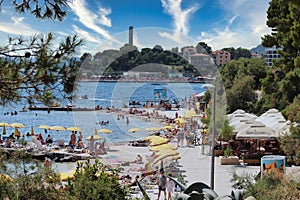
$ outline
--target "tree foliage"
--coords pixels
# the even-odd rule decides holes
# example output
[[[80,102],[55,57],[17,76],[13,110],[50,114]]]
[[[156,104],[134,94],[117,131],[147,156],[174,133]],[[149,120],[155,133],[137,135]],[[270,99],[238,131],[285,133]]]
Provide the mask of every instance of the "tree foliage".
[[[263,59],[255,59],[241,58],[238,60],[233,60],[226,63],[226,65],[219,68],[220,73],[224,81],[224,85],[226,90],[227,96],[228,110],[229,114],[237,109],[244,109],[245,111],[257,113],[257,112],[261,111],[262,106],[256,106],[259,104],[257,96],[255,91],[261,89],[261,83],[266,77],[270,69],[266,65]]]
[[[209,56],[212,52],[212,48],[210,46],[209,47],[207,43],[203,42],[199,42],[196,47],[197,53],[202,53],[209,54]]]
[[[144,48],[139,51],[136,47],[126,44],[119,49],[121,50],[106,50],[102,52],[98,52],[93,55],[86,57],[87,55],[82,56],[81,60],[83,60],[84,68],[87,71],[91,71],[98,74],[95,75],[114,76],[122,75],[122,73],[133,69],[140,66],[147,64],[159,64],[161,67],[161,69],[155,69],[152,67],[147,67],[145,70],[152,72],[154,71],[168,73],[168,69],[166,72],[163,66],[172,66],[174,70],[174,68],[178,67],[177,71],[181,71],[185,75],[191,73],[195,73],[195,69],[192,65],[188,64],[188,61],[179,55],[168,50],[164,50],[160,45],[156,45],[152,48]],[[156,65],[152,65],[155,67]]]
[[[106,166],[96,159],[93,165],[89,160],[84,163],[79,163],[76,170],[75,177],[74,181],[70,182],[67,187],[68,189],[68,193],[73,196],[74,199],[104,199],[106,200],[127,199],[128,188],[120,185],[118,181],[118,177],[116,172],[112,172],[110,173],[106,171]]]
[[[41,199],[50,200],[56,199],[69,200],[97,199],[116,200],[130,199],[127,195],[130,189],[120,185],[116,170],[110,173],[106,171],[107,167],[98,160],[95,160],[95,163],[91,164],[90,160],[78,164],[75,174],[74,180],[69,180],[65,191],[59,176],[50,165],[45,165],[39,161],[33,159],[24,151],[17,151],[8,157],[4,152],[0,152],[0,199],[13,200]]]
[[[231,56],[231,60],[237,60],[241,58],[251,58],[251,54],[250,50],[243,48],[240,47],[236,49],[232,47],[229,47],[221,49],[224,50],[228,52],[230,52]]]
[[[64,96],[72,92],[78,66],[76,60],[72,57],[77,49],[82,43],[83,41],[76,36],[69,36],[59,43],[56,48],[54,47],[56,40],[52,33],[45,35],[36,35],[29,38],[17,37],[19,38],[9,38],[8,44],[0,48],[0,66],[1,64],[0,73],[0,95],[1,105],[5,105],[9,102],[16,102],[22,99],[27,99],[28,103],[32,104],[36,100],[42,101],[46,104],[50,104],[53,97],[53,90],[57,90]]]
[[[34,160],[23,151],[16,151],[13,156],[8,159],[6,157],[2,156],[1,164],[0,169],[0,174],[4,174],[8,177],[11,177],[6,179],[0,178],[0,199],[6,199],[11,200],[40,199],[50,200],[57,199],[70,199],[69,196],[59,189],[61,184],[59,177],[51,168],[49,165],[45,166],[38,162]],[[6,154],[1,153],[1,156]]]
[[[286,1],[282,0],[272,0],[267,12],[268,16],[267,25],[272,29],[272,33],[263,37],[263,46],[270,47],[278,47],[283,49],[279,51],[281,58],[276,61],[273,65],[274,69],[267,77],[268,80],[263,85],[264,92],[272,104],[276,107],[283,109],[293,101],[294,97],[298,96],[299,92],[300,72],[300,36],[299,32],[300,24],[300,2],[296,0],[290,0]],[[272,81],[272,86],[271,90],[268,90],[269,86]]]
[[[29,38],[21,36],[17,37],[13,37],[9,36],[7,44],[0,47],[0,104],[3,105],[13,102],[17,102],[23,99],[27,100],[30,105],[36,101],[40,101],[47,105],[51,104],[56,95],[60,95],[65,97],[72,92],[77,71],[79,66],[74,56],[77,49],[84,42],[76,35],[67,37],[62,41],[59,42],[52,33],[35,35]],[[45,0],[41,1],[29,0],[17,1],[15,0],[11,2],[16,11],[22,13],[29,12],[39,19],[49,19],[61,21],[67,14],[68,0]],[[4,0],[0,1],[0,8],[2,7]],[[53,94],[56,89],[57,93]]]
[[[292,177],[286,176],[279,177],[275,175],[269,174],[271,175],[266,176],[262,179],[258,176],[246,174],[240,176],[235,172],[233,172],[233,177],[231,181],[234,183],[233,187],[237,189],[243,189],[243,196],[245,199],[250,196],[251,196],[258,200],[267,200],[290,199],[299,199],[300,197],[299,182],[299,178]]]
[[[62,21],[63,19],[67,14],[67,9],[69,8],[68,3],[71,0],[40,0],[42,1],[34,0],[24,0],[16,1],[18,0],[16,0],[10,1],[16,12],[22,13],[26,13],[27,12],[35,16],[36,18],[41,19],[46,19],[57,20]],[[0,3],[0,10],[2,6],[2,5],[5,0],[1,0]]]

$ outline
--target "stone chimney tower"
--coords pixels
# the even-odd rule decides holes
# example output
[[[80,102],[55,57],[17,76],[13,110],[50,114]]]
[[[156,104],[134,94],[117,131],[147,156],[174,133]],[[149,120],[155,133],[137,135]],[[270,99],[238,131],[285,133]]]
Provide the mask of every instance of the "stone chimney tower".
[[[133,26],[129,26],[129,45],[131,45],[132,47],[133,43]]]

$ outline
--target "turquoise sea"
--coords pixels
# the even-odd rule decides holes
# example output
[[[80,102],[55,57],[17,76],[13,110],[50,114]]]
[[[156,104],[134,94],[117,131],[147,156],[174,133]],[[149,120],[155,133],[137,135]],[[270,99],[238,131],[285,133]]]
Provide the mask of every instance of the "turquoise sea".
[[[93,134],[95,129],[106,128],[112,130],[112,134],[97,133],[104,137],[110,142],[123,142],[140,138],[150,134],[145,132],[128,133],[129,128],[138,127],[143,129],[154,125],[140,120],[134,119],[129,117],[129,124],[125,117],[118,119],[115,115],[108,114],[104,111],[67,112],[57,111],[52,111],[49,113],[45,111],[34,111],[20,112],[22,108],[29,106],[25,103],[20,102],[16,105],[8,105],[0,108],[0,122],[15,123],[23,123],[27,127],[19,129],[22,134],[30,132],[32,125],[36,134],[41,132],[44,138],[47,136],[43,129],[38,128],[39,125],[47,125],[52,126],[56,125],[66,127],[77,126],[83,129],[83,136],[85,137]],[[156,91],[165,91],[164,95],[160,98],[165,98],[171,101],[176,100],[180,102],[184,99],[196,93],[202,92],[206,89],[201,87],[202,84],[196,83],[151,83],[129,82],[79,82],[76,90],[73,94],[73,103],[60,98],[59,103],[63,105],[71,104],[80,107],[92,108],[98,105],[104,108],[109,107],[113,107],[118,108],[129,105],[129,101],[137,101],[143,104],[148,100],[155,104],[160,100],[156,95]],[[67,143],[70,137],[71,131],[54,131],[48,130],[47,134],[51,134],[54,140],[63,139]],[[14,128],[6,127],[7,135],[14,132]],[[108,121],[108,125],[99,125],[100,121]],[[16,111],[19,114],[13,115],[11,113]],[[30,140],[30,137],[25,137],[26,140]],[[0,127],[0,133],[2,133],[2,127]],[[35,106],[43,106],[38,104]],[[88,98],[83,98],[85,96]]]

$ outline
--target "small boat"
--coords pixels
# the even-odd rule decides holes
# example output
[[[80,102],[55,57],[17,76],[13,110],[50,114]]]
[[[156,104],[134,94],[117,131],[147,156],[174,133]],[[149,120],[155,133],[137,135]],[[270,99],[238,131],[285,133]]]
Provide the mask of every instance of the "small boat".
[[[130,101],[129,104],[130,106],[141,105],[141,103],[137,101]]]
[[[156,82],[154,83],[150,84],[152,85],[166,85],[168,83],[160,82]]]
[[[28,110],[25,106],[22,108],[23,109],[18,112],[27,112]]]

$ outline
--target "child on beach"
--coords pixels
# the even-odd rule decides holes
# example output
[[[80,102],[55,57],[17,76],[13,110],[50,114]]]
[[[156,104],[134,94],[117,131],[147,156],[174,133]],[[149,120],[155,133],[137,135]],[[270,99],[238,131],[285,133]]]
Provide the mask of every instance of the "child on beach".
[[[166,185],[168,196],[168,200],[172,200],[172,193],[174,193],[175,189],[175,185],[174,181],[169,178],[168,177]]]

